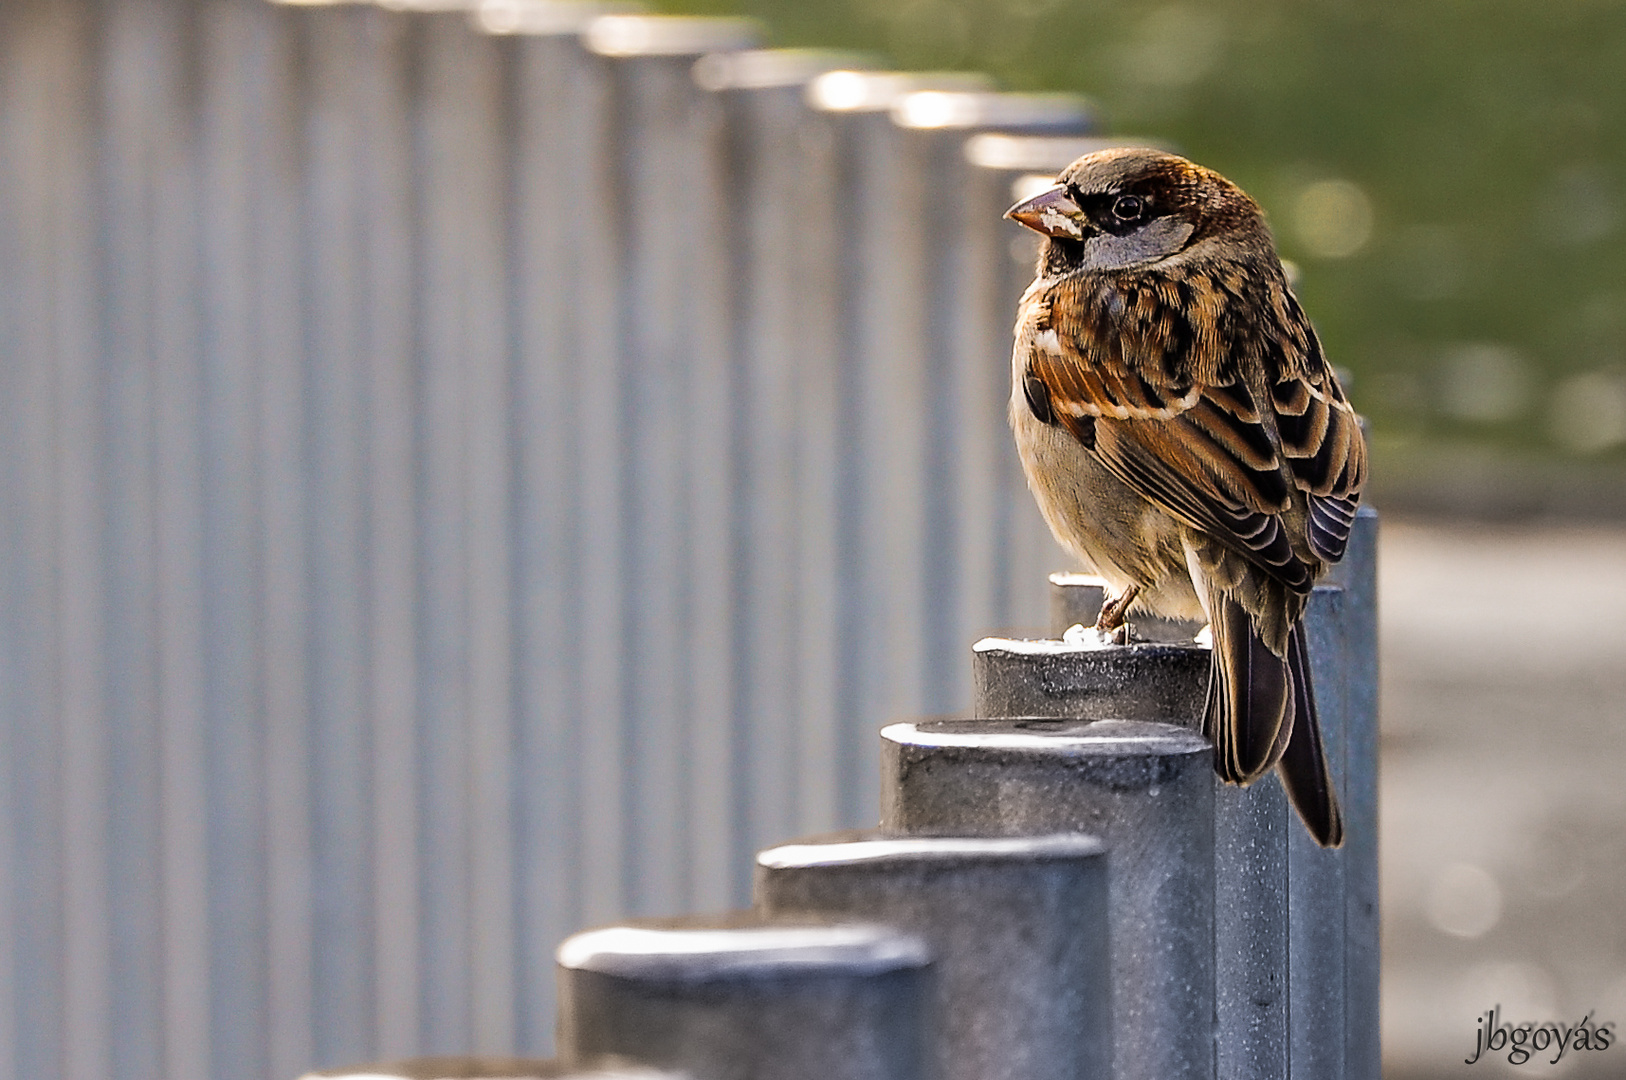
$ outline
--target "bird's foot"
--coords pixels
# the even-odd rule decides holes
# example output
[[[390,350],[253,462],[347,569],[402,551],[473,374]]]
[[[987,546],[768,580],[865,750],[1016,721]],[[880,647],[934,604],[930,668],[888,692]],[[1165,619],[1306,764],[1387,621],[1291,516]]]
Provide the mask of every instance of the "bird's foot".
[[[1129,640],[1127,621],[1127,610],[1138,595],[1139,589],[1138,585],[1129,585],[1121,594],[1108,600],[1103,604],[1094,627],[1096,631],[1116,644],[1127,644]]]

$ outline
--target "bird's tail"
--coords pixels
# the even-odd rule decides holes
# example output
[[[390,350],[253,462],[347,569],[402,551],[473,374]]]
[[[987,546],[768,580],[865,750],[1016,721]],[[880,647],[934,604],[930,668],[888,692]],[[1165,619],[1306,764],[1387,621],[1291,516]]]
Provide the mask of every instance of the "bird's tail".
[[[1204,717],[1204,733],[1214,744],[1216,773],[1227,782],[1246,786],[1275,766],[1285,792],[1314,839],[1323,847],[1339,847],[1343,839],[1343,824],[1320,733],[1303,624],[1297,621],[1297,611],[1267,628],[1266,634],[1281,643],[1282,656],[1261,636],[1261,626],[1231,591],[1206,574],[1202,580],[1212,636],[1211,674]],[[1283,611],[1286,604],[1260,605],[1267,610]],[[1232,588],[1247,588],[1247,581],[1238,581]]]
[[[1248,612],[1227,592],[1210,584],[1206,596],[1212,636],[1211,672],[1204,718],[1204,734],[1214,743],[1216,773],[1229,784],[1252,784],[1284,756],[1293,728],[1294,686],[1287,657],[1276,655],[1261,638]]]
[[[1302,623],[1294,625],[1289,639],[1288,668],[1293,687],[1294,717],[1291,736],[1277,765],[1278,776],[1290,800],[1311,834],[1321,847],[1338,848],[1343,842],[1343,823],[1332,779],[1322,743],[1310,674],[1304,627]]]

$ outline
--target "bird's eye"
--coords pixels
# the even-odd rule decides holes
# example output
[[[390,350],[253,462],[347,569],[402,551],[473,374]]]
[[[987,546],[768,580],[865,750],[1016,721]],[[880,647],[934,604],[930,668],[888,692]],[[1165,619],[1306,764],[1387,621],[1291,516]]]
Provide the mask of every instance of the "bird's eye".
[[[1112,209],[1115,216],[1122,221],[1132,221],[1141,217],[1145,209],[1144,201],[1140,197],[1133,195],[1122,195],[1115,200]]]

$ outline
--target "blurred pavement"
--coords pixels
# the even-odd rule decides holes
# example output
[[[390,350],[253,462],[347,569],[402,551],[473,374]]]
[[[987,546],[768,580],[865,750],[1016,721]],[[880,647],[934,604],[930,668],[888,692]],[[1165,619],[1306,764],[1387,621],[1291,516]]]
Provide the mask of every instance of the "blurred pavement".
[[[1385,1076],[1390,1080],[1536,1074],[1572,1078],[1626,1075],[1626,902],[1626,525],[1532,527],[1448,525],[1389,519],[1384,524],[1379,567],[1383,675],[1382,780]],[[1501,1056],[1464,1068],[1474,1052],[1479,1015],[1499,1003],[1502,1021],[1614,1021],[1616,1044],[1606,1051],[1568,1053],[1554,1066],[1552,1048],[1516,1069]]]

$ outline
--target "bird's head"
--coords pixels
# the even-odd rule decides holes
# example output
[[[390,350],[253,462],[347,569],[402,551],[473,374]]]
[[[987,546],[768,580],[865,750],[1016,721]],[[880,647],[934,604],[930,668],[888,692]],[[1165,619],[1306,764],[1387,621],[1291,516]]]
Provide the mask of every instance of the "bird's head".
[[[1219,174],[1177,156],[1148,148],[1113,148],[1081,157],[1062,172],[1054,186],[1012,207],[1005,216],[1049,238],[1042,264],[1047,274],[1125,270],[1145,267],[1213,250],[1214,255],[1254,253],[1261,244],[1268,253],[1271,244],[1259,208],[1249,196]]]

